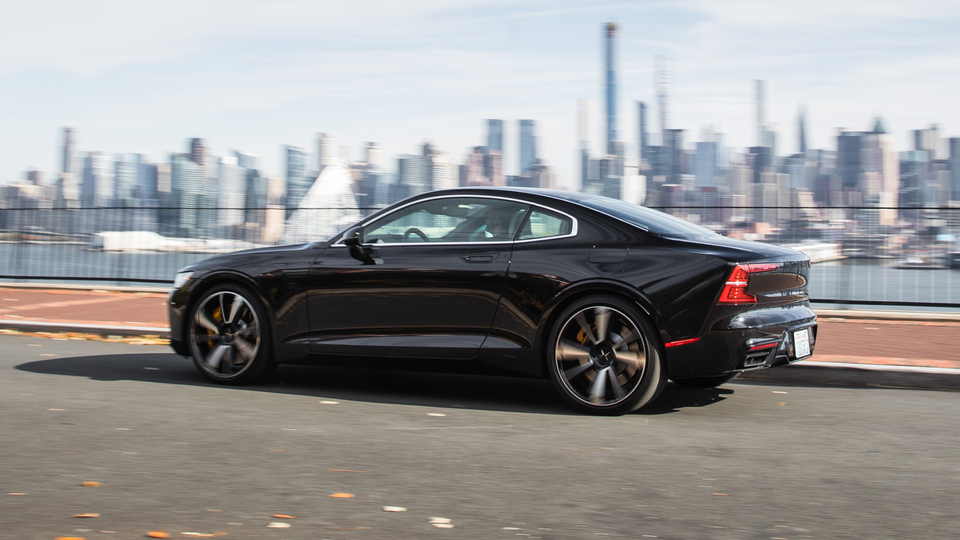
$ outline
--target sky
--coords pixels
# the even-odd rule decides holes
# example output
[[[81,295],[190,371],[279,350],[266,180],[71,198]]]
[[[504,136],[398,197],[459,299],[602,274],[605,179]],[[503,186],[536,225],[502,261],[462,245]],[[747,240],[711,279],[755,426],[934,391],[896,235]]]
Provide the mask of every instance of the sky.
[[[683,128],[688,145],[700,139],[704,125],[713,125],[737,151],[756,144],[753,80],[767,79],[767,117],[778,132],[778,154],[797,152],[796,117],[799,106],[807,107],[809,147],[833,149],[838,128],[868,130],[879,114],[901,150],[910,150],[909,131],[937,123],[946,136],[960,136],[960,3],[955,0],[806,0],[697,0],[598,2],[558,0],[163,0],[33,0],[0,4],[0,183],[14,183],[29,167],[43,170],[49,183],[58,166],[62,126],[74,127],[78,150],[145,154],[154,161],[166,161],[170,152],[185,152],[188,137],[202,137],[215,155],[235,149],[260,155],[260,166],[269,176],[283,176],[282,145],[302,146],[315,153],[317,132],[331,132],[357,161],[367,140],[379,142],[391,171],[399,154],[419,153],[422,142],[430,141],[460,164],[472,146],[486,144],[485,118],[506,119],[505,173],[518,174],[518,119],[537,120],[540,158],[554,168],[562,185],[577,189],[577,100],[593,99],[593,152],[602,150],[603,22],[617,22],[619,138],[635,153],[637,137],[636,100],[651,106],[651,132],[657,133],[654,58],[665,56],[670,74],[669,128]]]

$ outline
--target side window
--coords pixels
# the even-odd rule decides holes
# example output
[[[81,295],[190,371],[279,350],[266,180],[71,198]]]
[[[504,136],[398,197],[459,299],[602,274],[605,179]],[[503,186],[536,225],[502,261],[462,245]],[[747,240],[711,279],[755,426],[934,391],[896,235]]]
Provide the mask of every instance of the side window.
[[[457,197],[433,199],[414,204],[390,214],[365,227],[363,242],[368,243],[394,243],[454,242],[458,243],[512,241],[530,206],[517,202],[484,198]]]
[[[572,227],[572,221],[569,217],[547,210],[538,208],[534,208],[530,213],[529,218],[524,224],[523,229],[518,239],[523,240],[546,238],[570,234]]]

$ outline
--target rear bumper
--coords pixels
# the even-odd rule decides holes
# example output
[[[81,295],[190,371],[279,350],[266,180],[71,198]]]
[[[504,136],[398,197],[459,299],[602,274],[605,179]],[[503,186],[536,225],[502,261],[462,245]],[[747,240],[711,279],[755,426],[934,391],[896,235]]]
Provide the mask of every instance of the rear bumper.
[[[666,349],[670,378],[681,378],[727,374],[767,368],[800,361],[810,357],[796,358],[793,340],[794,331],[810,328],[810,350],[812,356],[816,341],[818,328],[815,314],[807,303],[772,309],[759,309],[743,312],[723,320],[718,320],[694,343]]]

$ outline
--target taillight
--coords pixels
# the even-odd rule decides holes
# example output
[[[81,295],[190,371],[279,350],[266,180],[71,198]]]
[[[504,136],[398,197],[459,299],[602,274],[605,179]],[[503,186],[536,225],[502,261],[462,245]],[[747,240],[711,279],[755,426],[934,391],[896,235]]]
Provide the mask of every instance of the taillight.
[[[749,304],[757,302],[756,297],[746,291],[751,274],[775,271],[781,267],[780,263],[757,263],[755,264],[741,264],[736,266],[729,277],[720,296],[719,303],[742,304]]]

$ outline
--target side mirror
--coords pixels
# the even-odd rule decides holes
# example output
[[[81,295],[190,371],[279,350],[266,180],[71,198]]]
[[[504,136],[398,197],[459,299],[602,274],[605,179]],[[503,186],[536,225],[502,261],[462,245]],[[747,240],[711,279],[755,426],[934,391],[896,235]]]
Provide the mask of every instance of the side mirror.
[[[343,241],[344,245],[352,248],[361,246],[362,227],[357,226],[347,230],[343,236]]]
[[[374,265],[383,263],[382,259],[375,257],[375,249],[370,246],[363,246],[361,240],[362,232],[362,228],[358,226],[347,230],[342,237],[343,244],[348,247],[348,251],[353,258],[360,261],[365,265]]]

